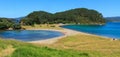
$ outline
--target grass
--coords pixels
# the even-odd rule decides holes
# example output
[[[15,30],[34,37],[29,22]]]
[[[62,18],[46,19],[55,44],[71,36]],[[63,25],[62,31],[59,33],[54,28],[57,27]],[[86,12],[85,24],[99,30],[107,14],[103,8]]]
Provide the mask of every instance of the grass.
[[[9,46],[3,50],[1,50],[0,57],[4,57],[9,56],[13,53],[15,49],[11,46]]]
[[[111,39],[101,37],[97,36],[89,35],[78,34],[80,35],[70,36],[69,36],[65,38],[60,39],[59,41],[54,44],[50,45],[47,45],[50,47],[60,49],[70,49],[74,50],[81,51],[88,53],[91,57],[119,57],[120,56],[119,52],[120,54],[120,40],[114,40],[114,41]]]
[[[22,47],[20,47],[13,53],[12,57],[84,57],[82,56],[87,57],[88,57],[88,54],[86,53],[77,52],[73,51],[62,50],[58,50],[46,47],[38,47],[30,46],[32,47],[26,46]]]
[[[58,27],[61,25],[55,24],[39,24],[41,25],[36,24],[33,26],[22,26],[22,28],[29,29],[53,29],[62,30],[64,28]]]
[[[14,49],[14,52],[13,50],[11,54],[7,54],[7,56],[5,53],[5,55],[1,52],[0,53],[1,54],[3,55],[0,55],[0,57],[4,56],[7,57],[89,57],[89,54],[87,53],[82,52],[78,51],[77,52],[73,50],[69,50],[65,49],[65,51],[63,48],[63,50],[51,48],[44,46],[40,46],[27,43],[17,41],[11,40],[6,40],[0,39],[0,46],[1,44],[0,48],[2,52],[3,51],[9,49],[6,47],[12,46],[12,49]]]
[[[45,45],[32,44],[18,41],[14,40],[8,40],[0,39],[0,57],[4,56],[7,57],[120,57],[120,40],[114,40],[114,41],[111,39],[101,37],[97,36],[89,35],[80,34],[72,36],[68,36],[66,37],[61,39],[55,43],[53,44],[47,45],[43,44]],[[61,30],[63,29],[58,26],[60,25],[52,24],[48,25],[46,24],[42,24],[40,25],[35,25],[34,27],[30,26],[22,26],[23,28],[30,29],[54,29]],[[2,53],[3,50],[3,52],[5,51],[11,49],[12,49],[14,50],[6,55],[6,54],[5,52],[5,56],[4,53]]]
[[[120,56],[119,52],[120,54],[120,41],[118,40],[113,41],[110,39],[100,37],[96,36],[88,35],[82,35],[84,34],[81,35],[69,36],[65,38],[60,39],[59,41],[54,44],[49,45],[45,45],[31,44],[23,42],[12,40],[6,40],[0,39],[0,47],[1,51],[4,50],[8,49],[7,48],[7,47],[12,46],[12,50],[13,48],[14,50],[11,54],[10,52],[10,56],[8,53],[7,57],[118,57]],[[4,55],[0,55],[0,57],[2,56]]]

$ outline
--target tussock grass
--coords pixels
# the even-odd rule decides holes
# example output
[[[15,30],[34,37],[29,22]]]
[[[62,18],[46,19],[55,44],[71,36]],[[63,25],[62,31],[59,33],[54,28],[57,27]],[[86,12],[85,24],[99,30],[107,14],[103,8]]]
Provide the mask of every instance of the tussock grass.
[[[55,48],[62,49],[69,49],[81,51],[86,52],[90,55],[92,56],[90,57],[100,57],[98,56],[103,57],[116,57],[120,56],[119,52],[120,54],[120,40],[114,40],[110,39],[97,36],[91,35],[84,35],[78,34],[80,35],[70,36],[69,36],[65,38],[60,39],[59,41],[54,44],[48,46]]]
[[[53,29],[62,30],[64,28],[58,27],[61,25],[57,24],[36,24],[33,26],[22,26],[22,28],[29,29]]]
[[[40,46],[31,44],[18,41],[12,40],[6,40],[0,39],[0,46],[1,44],[0,48],[3,50],[7,49],[7,46],[11,46],[15,49],[13,53],[5,57],[89,57],[89,54],[84,52],[77,51],[77,52],[73,50],[61,50],[63,49],[60,50],[52,48],[51,48],[44,46]],[[0,57],[2,56],[4,55],[0,55]],[[1,51],[0,54],[2,54]]]
[[[14,51],[15,49],[11,46],[9,46],[3,50],[0,51],[0,57],[7,57],[11,55]]]

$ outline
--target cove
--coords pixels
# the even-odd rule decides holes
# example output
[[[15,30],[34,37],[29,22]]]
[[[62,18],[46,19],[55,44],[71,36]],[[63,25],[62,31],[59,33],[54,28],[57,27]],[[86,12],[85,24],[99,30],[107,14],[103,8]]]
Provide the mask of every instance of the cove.
[[[120,22],[108,22],[104,25],[66,25],[61,27],[65,28],[70,29],[82,32],[93,34],[101,36],[110,37],[108,38],[113,38],[120,39]]]
[[[43,40],[52,38],[61,36],[65,35],[63,33],[56,31],[42,30],[10,30],[6,31],[0,31],[0,37],[4,39],[13,39],[23,41],[30,41]]]

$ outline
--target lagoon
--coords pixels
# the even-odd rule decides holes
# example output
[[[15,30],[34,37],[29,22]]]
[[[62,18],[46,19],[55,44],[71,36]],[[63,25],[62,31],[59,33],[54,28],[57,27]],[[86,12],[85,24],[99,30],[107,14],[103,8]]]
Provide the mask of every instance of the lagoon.
[[[120,39],[120,22],[108,22],[104,25],[66,25],[61,27],[65,28],[70,29],[78,31],[92,34],[106,37],[111,38],[115,38]]]
[[[23,41],[32,41],[43,40],[57,37],[65,35],[63,33],[56,31],[42,30],[10,30],[8,31],[0,31],[0,37],[4,39],[13,39]]]

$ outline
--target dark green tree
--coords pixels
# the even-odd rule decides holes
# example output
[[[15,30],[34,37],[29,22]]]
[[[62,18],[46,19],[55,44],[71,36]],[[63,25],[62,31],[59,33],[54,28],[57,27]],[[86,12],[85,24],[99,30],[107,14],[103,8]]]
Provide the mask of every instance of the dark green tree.
[[[105,24],[105,20],[102,15],[102,14],[95,10],[93,10],[85,8],[75,8],[77,9],[73,9],[62,12],[60,12],[53,14],[43,11],[35,11],[31,13],[21,20],[21,23],[25,25],[29,25],[40,24],[49,24],[47,23],[51,24],[56,23],[56,24],[61,23],[66,23],[70,24],[68,23],[77,24]]]

